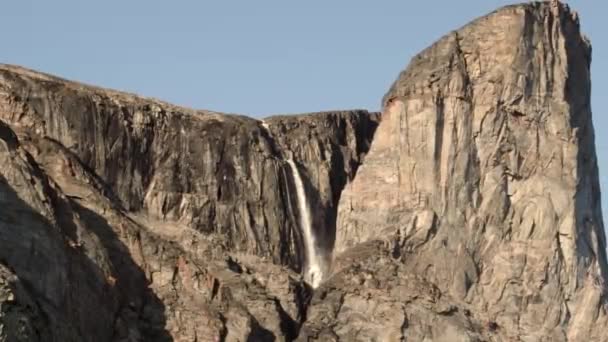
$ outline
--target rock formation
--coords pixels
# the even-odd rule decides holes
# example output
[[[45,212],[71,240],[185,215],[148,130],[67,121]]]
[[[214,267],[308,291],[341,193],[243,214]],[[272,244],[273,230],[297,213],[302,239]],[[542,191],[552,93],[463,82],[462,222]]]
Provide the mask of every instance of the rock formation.
[[[80,84],[15,66],[0,66],[0,341],[590,341],[607,341],[606,252],[590,104],[590,44],[580,33],[577,15],[558,1],[507,6],[449,34],[415,57],[384,97],[382,115],[361,110],[270,117],[261,121],[241,116],[181,108],[156,100]],[[314,290],[303,275],[309,268],[312,249],[325,280]],[[304,248],[313,239],[315,248]]]
[[[499,10],[447,35],[414,58],[407,69],[400,75],[384,98],[382,119],[371,149],[353,182],[347,186],[340,201],[335,254],[381,236],[401,261],[403,272],[422,276],[455,301],[463,303],[475,318],[490,321],[503,340],[546,341],[602,341],[608,338],[599,327],[606,325],[606,245],[601,213],[599,184],[590,103],[591,44],[580,34],[578,17],[563,4],[552,2],[510,6]]]
[[[265,127],[257,120],[239,116],[184,109],[154,100],[87,86],[13,66],[0,66],[0,119],[9,124],[0,126],[3,162],[0,230],[2,279],[3,339],[37,341],[158,341],[174,338],[182,341],[267,339],[293,340],[305,315],[305,303],[310,290],[297,273],[303,265],[303,243],[298,223],[299,215],[293,177],[286,161],[288,156],[304,167],[306,191],[315,199],[313,208],[324,212],[313,221],[318,235],[332,240],[339,194],[367,152],[377,123],[376,114],[365,111],[326,112],[294,117],[267,118]],[[94,307],[97,313],[94,317],[84,314]],[[334,246],[322,245],[322,252]]]

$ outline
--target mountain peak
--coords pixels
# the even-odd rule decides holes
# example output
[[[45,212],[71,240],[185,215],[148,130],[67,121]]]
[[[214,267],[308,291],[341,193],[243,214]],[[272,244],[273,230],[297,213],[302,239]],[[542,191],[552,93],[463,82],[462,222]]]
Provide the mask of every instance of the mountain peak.
[[[504,7],[448,34],[413,58],[386,94],[380,123],[372,146],[355,178],[342,193],[338,216],[335,258],[366,242],[382,238],[403,261],[403,272],[420,275],[479,317],[487,317],[500,328],[503,338],[562,341],[600,340],[601,332],[594,327],[603,326],[606,319],[604,293],[607,273],[605,236],[601,213],[599,184],[590,103],[590,74],[591,46],[580,32],[578,16],[560,2],[536,2]],[[437,330],[448,331],[447,325]]]
[[[608,320],[606,247],[590,101],[591,44],[580,32],[578,16],[559,0],[506,6],[447,34],[413,58],[385,95],[382,114],[362,110],[334,111],[259,119],[180,107],[158,100],[77,83],[16,66],[0,66],[0,340],[39,341],[403,341],[605,341]]]

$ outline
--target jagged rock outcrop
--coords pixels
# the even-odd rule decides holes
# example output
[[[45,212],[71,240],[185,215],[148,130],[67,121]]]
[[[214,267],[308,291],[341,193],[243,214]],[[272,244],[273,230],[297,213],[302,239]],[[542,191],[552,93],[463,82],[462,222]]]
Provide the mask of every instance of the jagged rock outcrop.
[[[293,194],[293,179],[283,157],[293,158],[312,183],[307,183],[307,193],[322,200],[314,209],[325,217],[335,218],[340,191],[355,172],[369,146],[376,124],[376,114],[365,111],[328,112],[302,116],[269,118],[266,124],[246,117],[180,108],[155,100],[87,86],[13,66],[0,66],[0,118],[10,125],[1,124],[3,151],[4,202],[0,212],[0,300],[0,336],[6,340],[47,341],[199,341],[294,340],[304,319],[310,290],[298,274],[280,265],[288,265],[297,272],[303,265],[297,206]],[[335,231],[335,220],[318,220],[316,230],[329,236]],[[83,314],[95,307],[96,316]]]
[[[0,66],[0,341],[447,341],[607,341],[606,252],[590,104],[591,44],[581,35],[577,14],[556,0],[504,7],[445,36],[413,59],[385,96],[382,115],[361,110],[324,112],[297,116],[275,116],[263,120],[179,107],[156,100],[79,84],[15,66]],[[306,265],[300,223],[302,192],[313,216],[311,225],[328,272],[322,285],[314,290],[300,276]],[[300,197],[294,195],[295,170],[301,178]]]
[[[53,340],[73,340],[81,337],[83,331],[98,335],[100,339],[110,339],[112,335],[111,327],[117,310],[116,294],[109,282],[111,271],[106,250],[101,246],[101,242],[89,231],[83,227],[84,223],[71,206],[68,199],[54,182],[47,177],[29,155],[20,145],[17,138],[9,127],[0,122],[0,204],[1,208],[0,223],[0,257],[3,301],[1,307],[3,326],[0,330],[0,337],[9,341],[39,341],[48,336]],[[85,314],[91,307],[96,309],[95,317]],[[84,248],[77,248],[75,241],[82,241]]]
[[[0,117],[17,129],[52,138],[70,150],[108,185],[125,209],[157,219],[179,223],[206,233],[226,237],[231,249],[250,252],[298,268],[302,259],[297,247],[300,243],[299,232],[289,197],[290,175],[281,156],[287,152],[280,149],[257,120],[246,117],[185,109],[155,100],[83,85],[17,67],[0,66]],[[323,199],[322,207],[336,212],[338,195],[347,179],[352,176],[370,142],[376,125],[373,114],[363,111],[321,113],[304,119],[292,118],[278,118],[270,120],[270,125],[283,132],[300,131],[284,146],[298,152],[298,163],[321,166],[314,171],[318,178],[309,191]],[[313,125],[319,127],[314,131],[307,131]],[[327,224],[334,226],[335,220],[329,219]]]
[[[381,242],[371,241],[360,245],[342,254],[337,260],[339,270],[321,287],[317,290],[311,302],[306,322],[300,333],[298,341],[489,341],[494,334],[494,327],[472,316],[466,305],[458,302],[444,293],[434,284],[425,279],[424,275],[412,273],[404,263],[394,258]]]
[[[0,195],[0,300],[0,340],[13,341],[229,341],[266,340],[286,341],[295,338],[304,315],[309,289],[295,272],[252,255],[242,254],[231,250],[226,238],[209,235],[187,226],[180,226],[124,210],[112,194],[112,190],[70,151],[53,139],[22,132],[19,139],[5,123],[0,123],[1,170]]]
[[[603,330],[606,325],[606,245],[601,212],[599,182],[590,104],[590,77],[591,45],[580,32],[577,14],[563,4],[553,1],[505,7],[447,35],[414,58],[384,97],[382,120],[364,164],[342,194],[337,227],[336,255],[365,241],[383,239],[402,262],[406,273],[423,276],[443,293],[466,305],[475,317],[492,323],[496,331],[495,341],[607,341],[608,337]],[[333,331],[349,329],[339,324]]]

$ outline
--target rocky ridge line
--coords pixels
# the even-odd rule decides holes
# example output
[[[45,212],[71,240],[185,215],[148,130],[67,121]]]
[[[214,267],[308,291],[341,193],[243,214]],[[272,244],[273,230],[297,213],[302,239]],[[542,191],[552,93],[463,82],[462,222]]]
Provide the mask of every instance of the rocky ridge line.
[[[557,1],[507,6],[454,31],[412,59],[385,96],[382,116],[360,110],[273,117],[260,121],[246,117],[178,107],[156,100],[79,84],[15,66],[0,65],[0,235],[0,341],[425,341],[606,341],[606,255],[590,103],[590,43],[581,35],[577,14]],[[323,257],[333,267],[329,276],[314,293],[300,275],[304,257],[293,178],[284,160],[291,157],[298,164]]]

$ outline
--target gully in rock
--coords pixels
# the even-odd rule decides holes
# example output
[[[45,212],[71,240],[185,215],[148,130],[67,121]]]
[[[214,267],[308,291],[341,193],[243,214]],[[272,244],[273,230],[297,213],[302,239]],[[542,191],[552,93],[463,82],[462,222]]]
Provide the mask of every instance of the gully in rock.
[[[287,159],[287,163],[290,167],[293,174],[293,178],[296,188],[300,221],[300,225],[304,238],[304,243],[306,250],[306,254],[307,262],[304,275],[305,281],[315,288],[320,284],[323,278],[322,263],[323,262],[321,257],[317,250],[314,233],[312,227],[309,208],[303,183],[297,166],[292,159]]]
[[[324,262],[317,248],[316,241],[312,227],[312,221],[310,215],[310,210],[303,182],[297,166],[292,157],[286,158],[286,162],[289,166],[293,176],[293,180],[296,188],[297,201],[300,220],[299,224],[304,240],[304,244],[306,256],[306,263],[304,267],[304,280],[314,288],[318,287],[323,279],[324,275]],[[270,136],[272,135],[267,122],[261,120],[262,129]]]

